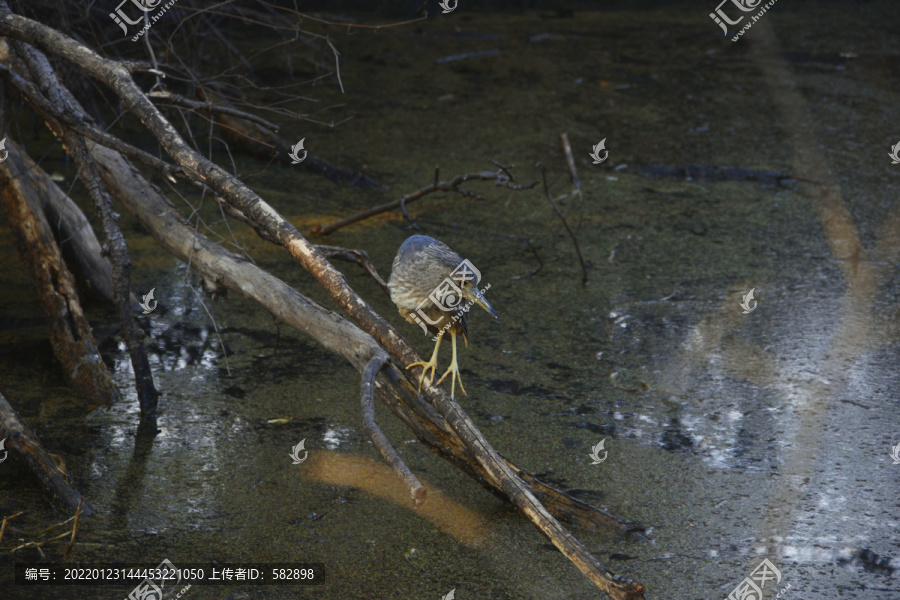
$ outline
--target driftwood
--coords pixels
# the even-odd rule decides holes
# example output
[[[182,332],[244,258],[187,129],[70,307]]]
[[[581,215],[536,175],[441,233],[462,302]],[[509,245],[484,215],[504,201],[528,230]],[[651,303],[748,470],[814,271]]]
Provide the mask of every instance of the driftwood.
[[[0,164],[0,202],[13,231],[19,253],[32,275],[43,310],[48,315],[51,332],[50,339],[55,356],[63,368],[67,380],[81,394],[97,402],[107,402],[119,399],[119,394],[105,365],[101,359],[89,323],[83,313],[73,277],[63,259],[41,206],[41,200],[37,191],[48,184],[24,157],[22,148],[7,138],[9,154],[6,160]]]
[[[343,357],[362,373],[372,358],[381,351],[375,340],[340,316],[320,306],[270,274],[198,233],[155,186],[116,152],[95,144],[88,144],[105,184],[126,209],[134,214],[161,246],[206,277],[216,280],[222,285],[259,303],[281,321],[312,336],[329,350]],[[429,405],[421,402],[401,372],[391,362],[378,375],[376,393],[392,412],[407,424],[425,444],[467,472],[493,492],[500,489],[488,479],[485,471],[468,459],[465,446],[442,422],[440,415]],[[609,531],[623,536],[641,530],[639,526],[624,522],[543,484],[507,460],[509,467],[520,474],[556,515],[588,529]]]
[[[51,228],[66,263],[79,284],[83,284],[87,292],[111,306],[113,305],[112,269],[109,263],[102,255],[101,247],[87,218],[73,200],[60,190],[47,173],[28,156],[22,152],[23,149],[8,139],[7,144],[11,154],[19,155],[29,173],[28,188],[37,198]]]
[[[62,459],[48,451],[37,438],[34,432],[21,418],[0,393],[0,439],[6,439],[5,448],[9,451],[15,451],[23,458],[31,471],[36,475],[41,486],[57,508],[65,512],[77,512],[80,506],[80,513],[87,515],[93,514],[89,506],[82,504],[82,496],[72,485]]]
[[[349,287],[345,279],[286,219],[233,176],[193,150],[134,82],[128,70],[117,61],[105,59],[73,39],[36,22],[8,12],[0,0],[0,34],[22,40],[65,59],[115,92],[125,107],[145,125],[184,173],[213,191],[281,245],[312,274],[361,329],[309,300],[271,276],[262,277],[256,267],[235,257],[225,266],[221,249],[189,227],[175,211],[150,215],[150,221],[163,226],[168,239],[178,230],[187,230],[189,237],[181,240],[176,256],[191,256],[191,266],[199,270],[203,264],[212,273],[233,269],[216,280],[253,298],[271,292],[263,304],[281,311],[280,317],[321,341],[327,347],[346,357],[361,373],[382,347],[403,365],[420,360],[419,355],[398,332]],[[404,422],[434,449],[445,454],[439,442],[446,441],[446,448],[460,448],[459,460],[467,464],[467,472],[480,471],[485,482],[504,493],[590,580],[616,600],[643,598],[643,586],[611,574],[554,517],[534,493],[551,493],[549,489],[537,490],[521,477],[518,470],[495,451],[458,404],[439,388],[428,386],[424,390],[428,405],[416,394],[406,375],[389,362],[377,373],[377,393],[395,414],[405,414]],[[120,198],[123,191],[106,181],[122,172],[121,165],[111,168],[96,157],[101,176]],[[285,298],[306,309],[298,314],[288,309]],[[255,283],[278,287],[281,295],[271,294],[275,289],[261,290]],[[142,196],[136,209],[147,210],[149,199]],[[103,150],[94,146],[93,156],[97,157]],[[170,238],[168,242],[174,249],[177,245]],[[431,424],[420,415],[434,419]]]
[[[375,379],[378,373],[391,358],[380,348],[373,355],[363,372],[361,388],[361,404],[364,429],[387,463],[401,479],[407,487],[414,505],[419,506],[426,500],[426,490],[405,464],[393,448],[384,434],[375,422],[374,399]]]
[[[78,175],[93,202],[99,216],[105,239],[105,245],[112,267],[114,300],[121,334],[128,348],[140,405],[142,430],[156,433],[156,412],[158,393],[154,384],[147,354],[143,342],[143,333],[139,327],[131,306],[131,262],[124,237],[118,224],[118,215],[113,209],[111,199],[101,182],[94,163],[87,151],[85,138],[70,128],[62,127],[57,132],[78,168]],[[15,38],[10,41],[16,58],[24,64],[32,80],[42,93],[44,98],[81,121],[91,124],[89,118],[71,93],[60,84],[45,55],[20,39]]]

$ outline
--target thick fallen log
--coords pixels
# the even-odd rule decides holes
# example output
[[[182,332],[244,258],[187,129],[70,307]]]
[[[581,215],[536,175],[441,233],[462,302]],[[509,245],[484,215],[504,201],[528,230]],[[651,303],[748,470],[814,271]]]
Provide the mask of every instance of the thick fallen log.
[[[119,399],[119,394],[105,365],[101,359],[89,323],[83,313],[75,285],[75,280],[65,263],[41,207],[41,200],[37,192],[45,183],[25,158],[21,147],[6,139],[10,151],[8,157],[0,166],[0,202],[13,231],[19,253],[32,275],[42,307],[49,319],[51,344],[56,358],[62,366],[67,380],[81,394],[95,402],[111,402]]]
[[[51,454],[40,442],[33,431],[0,393],[0,439],[5,439],[5,450],[18,453],[38,479],[42,488],[49,496],[54,506],[65,512],[75,513],[81,505],[81,514],[90,515],[93,511],[83,502],[81,494],[73,487],[63,461],[58,455]]]
[[[421,360],[416,350],[348,285],[345,278],[282,216],[239,180],[192,149],[133,81],[126,67],[118,62],[102,58],[79,42],[41,24],[7,12],[0,0],[0,34],[24,40],[63,58],[107,86],[120,97],[125,108],[137,116],[184,172],[219,195],[280,244],[317,279],[333,298],[364,330],[404,365]],[[633,600],[643,597],[643,586],[612,574],[588,552],[586,548],[565,529],[536,497],[530,487],[491,446],[461,407],[440,388],[427,386],[424,396],[443,418],[439,425],[460,440],[471,463],[484,472],[487,479],[504,493],[590,580],[616,600]],[[406,388],[412,393],[412,386],[401,372],[392,367],[380,370],[378,381],[387,373],[396,378],[389,389]],[[373,357],[368,347],[353,345],[351,349],[353,363],[360,369]],[[331,327],[324,333],[331,336],[348,333]],[[253,292],[251,288],[240,281],[236,283],[242,291]],[[321,336],[323,332],[310,331],[310,335]],[[334,314],[332,325],[340,322]],[[367,335],[361,331],[352,335]]]

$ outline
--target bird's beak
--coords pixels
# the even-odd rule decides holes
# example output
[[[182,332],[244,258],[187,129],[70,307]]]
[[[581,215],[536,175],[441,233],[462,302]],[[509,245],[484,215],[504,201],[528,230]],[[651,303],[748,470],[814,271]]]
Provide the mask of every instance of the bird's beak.
[[[465,286],[462,291],[462,296],[478,305],[491,314],[495,318],[499,317],[491,305],[480,291],[475,287]]]

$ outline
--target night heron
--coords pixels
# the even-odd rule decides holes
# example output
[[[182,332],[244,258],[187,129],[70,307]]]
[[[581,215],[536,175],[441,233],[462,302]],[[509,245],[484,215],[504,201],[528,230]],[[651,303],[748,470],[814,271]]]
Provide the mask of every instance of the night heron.
[[[448,369],[438,381],[438,386],[449,374],[451,381],[451,399],[455,393],[455,384],[458,379],[465,395],[458,368],[456,345],[456,334],[461,334],[467,346],[467,325],[469,308],[476,304],[497,318],[497,314],[477,286],[481,274],[469,261],[465,261],[445,244],[429,236],[415,235],[408,238],[401,246],[394,260],[388,284],[391,299],[397,306],[401,315],[408,321],[418,325],[426,332],[437,336],[432,358],[427,362],[415,362],[405,368],[410,369],[417,366],[424,367],[419,379],[419,392],[426,374],[431,373],[427,384],[432,385],[442,336],[449,331],[452,341],[452,360]]]

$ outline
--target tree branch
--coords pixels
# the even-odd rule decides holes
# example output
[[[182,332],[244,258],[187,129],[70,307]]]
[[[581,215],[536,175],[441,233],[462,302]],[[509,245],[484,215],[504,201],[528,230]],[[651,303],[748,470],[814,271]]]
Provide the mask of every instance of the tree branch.
[[[50,340],[54,355],[62,366],[67,380],[77,391],[94,401],[103,403],[121,399],[110,374],[100,356],[89,323],[84,315],[76,289],[74,278],[67,267],[54,240],[52,231],[34,191],[41,187],[35,173],[28,168],[21,147],[9,141],[9,154],[4,162],[0,164],[0,202],[14,233],[19,252],[32,275],[42,307],[48,318],[50,327]]]
[[[71,130],[63,128],[62,139],[78,168],[78,176],[87,190],[100,216],[109,258],[112,266],[114,299],[121,332],[128,348],[135,377],[135,383],[140,404],[142,425],[149,432],[156,433],[156,410],[158,394],[153,382],[152,373],[142,338],[143,333],[138,326],[131,308],[131,263],[124,237],[118,224],[118,215],[114,212],[111,201],[101,181],[95,165],[89,154],[83,137]],[[14,40],[12,44],[17,56],[27,65],[32,78],[42,89],[45,96],[53,98],[78,114],[83,112],[77,102],[59,83],[46,57],[39,51],[20,40]]]
[[[472,180],[494,181],[495,185],[514,190],[532,189],[537,184],[516,184],[509,173],[508,168],[501,166],[501,170],[497,172],[491,172],[487,171],[458,175],[449,181],[439,181],[439,171],[436,167],[434,182],[430,185],[420,189],[397,200],[373,207],[341,220],[325,226],[318,225],[311,232],[315,235],[328,235],[340,229],[349,225],[399,207],[408,220],[413,221],[406,211],[406,205],[427,195],[438,191],[447,192],[452,192],[476,199],[485,200],[482,196],[458,186]]]
[[[81,506],[82,496],[71,483],[63,461],[57,456],[50,453],[40,442],[33,431],[0,393],[0,439],[6,439],[6,448],[16,452],[24,459],[30,469],[38,478],[40,484],[56,507],[66,512],[77,511],[80,505],[82,514],[91,515],[93,510],[86,505]]]
[[[402,480],[409,490],[410,496],[415,506],[421,505],[426,499],[426,490],[408,468],[398,455],[376,423],[374,413],[374,395],[375,377],[389,360],[389,356],[384,351],[379,349],[372,357],[363,371],[361,390],[361,399],[363,426],[370,439],[388,464]]]

